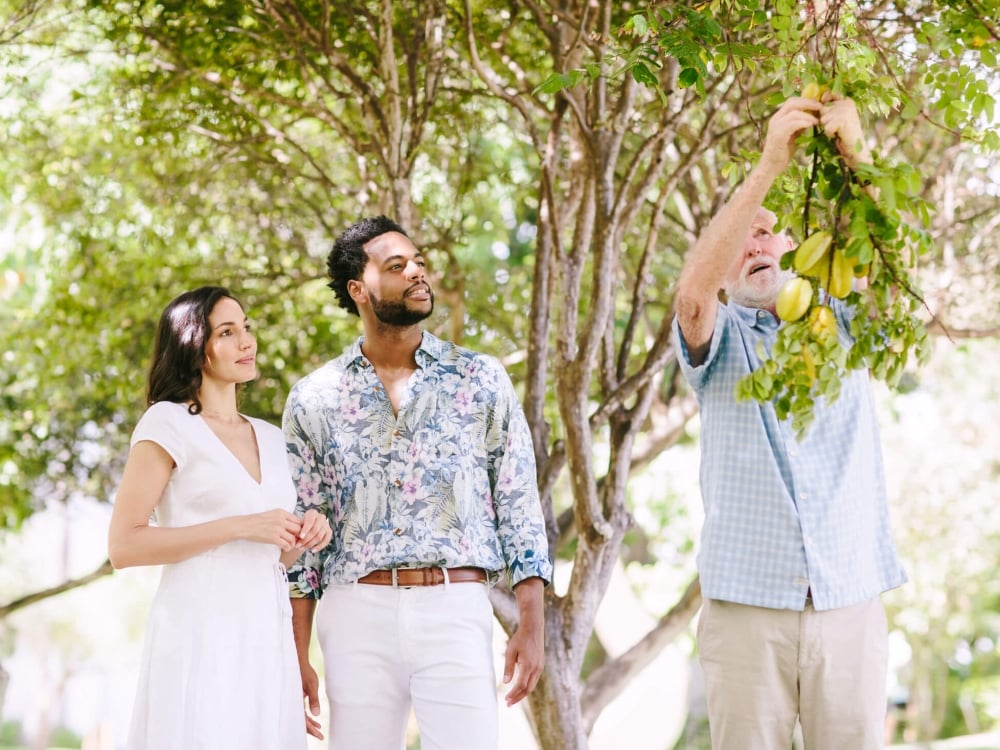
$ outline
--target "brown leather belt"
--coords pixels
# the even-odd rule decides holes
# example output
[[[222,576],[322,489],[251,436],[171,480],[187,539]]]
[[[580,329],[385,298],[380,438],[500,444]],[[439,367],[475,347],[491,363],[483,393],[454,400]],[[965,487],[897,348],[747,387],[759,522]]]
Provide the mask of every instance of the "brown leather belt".
[[[445,583],[445,569],[438,567],[426,567],[422,568],[400,568],[375,570],[358,579],[358,583],[404,587],[441,585]],[[471,567],[456,567],[447,569],[448,583],[473,582],[487,582],[487,576],[483,568]]]

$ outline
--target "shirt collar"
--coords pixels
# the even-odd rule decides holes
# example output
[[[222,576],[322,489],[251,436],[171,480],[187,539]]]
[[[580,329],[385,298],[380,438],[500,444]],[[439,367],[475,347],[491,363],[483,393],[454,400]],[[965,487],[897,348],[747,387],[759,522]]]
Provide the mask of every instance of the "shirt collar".
[[[759,308],[747,307],[742,306],[735,303],[730,303],[730,308],[740,319],[745,325],[762,330],[775,328],[779,325],[777,318],[767,310]]]
[[[421,343],[414,355],[418,366],[423,368],[439,360],[442,356],[444,348],[444,342],[440,339],[426,331],[423,330]],[[362,367],[367,360],[362,351],[364,337],[360,336],[346,351],[347,359],[350,365],[354,367]]]

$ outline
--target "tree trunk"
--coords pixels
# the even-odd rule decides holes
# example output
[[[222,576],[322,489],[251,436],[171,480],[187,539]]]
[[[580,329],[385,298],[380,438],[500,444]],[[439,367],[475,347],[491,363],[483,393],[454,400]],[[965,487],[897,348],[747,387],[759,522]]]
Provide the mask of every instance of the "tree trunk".
[[[587,736],[582,718],[580,697],[582,688],[579,665],[583,656],[572,653],[575,645],[566,641],[564,627],[558,606],[549,606],[546,613],[546,662],[545,669],[535,689],[529,696],[530,716],[541,750],[587,750]]]

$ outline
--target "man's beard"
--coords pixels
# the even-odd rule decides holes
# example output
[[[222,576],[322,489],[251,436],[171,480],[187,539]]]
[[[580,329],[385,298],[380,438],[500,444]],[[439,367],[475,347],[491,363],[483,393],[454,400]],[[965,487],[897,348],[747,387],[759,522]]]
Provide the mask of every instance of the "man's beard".
[[[726,290],[729,301],[745,307],[763,309],[768,309],[776,303],[777,295],[784,283],[795,275],[790,271],[776,268],[773,282],[762,288],[758,286],[751,285],[747,279],[741,278],[737,283]]]
[[[409,309],[404,300],[396,301],[386,301],[370,294],[372,311],[380,322],[386,325],[397,327],[407,327],[417,324],[431,315],[433,311],[434,293],[429,291],[431,307],[427,311]]]

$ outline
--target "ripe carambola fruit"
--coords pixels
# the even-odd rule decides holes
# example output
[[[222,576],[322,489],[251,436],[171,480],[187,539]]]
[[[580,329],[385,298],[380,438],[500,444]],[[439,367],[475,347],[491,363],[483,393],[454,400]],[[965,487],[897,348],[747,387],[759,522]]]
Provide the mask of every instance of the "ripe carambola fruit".
[[[797,248],[793,260],[793,265],[796,271],[803,274],[808,274],[825,256],[831,246],[832,236],[826,230],[820,230],[808,236]]]
[[[791,322],[798,320],[804,315],[810,304],[813,292],[812,286],[808,280],[800,277],[795,277],[786,282],[779,291],[776,302],[776,312],[781,320]]]
[[[802,271],[800,275],[817,278],[820,288],[827,289],[829,285],[830,271],[830,259],[828,255],[824,255],[812,266]]]
[[[809,329],[814,338],[820,341],[824,341],[837,334],[837,325],[835,316],[831,308],[825,305],[821,305],[814,308],[810,314],[809,319]]]
[[[803,97],[819,101],[827,90],[827,87],[816,82],[812,81],[805,85],[801,94]]]
[[[810,386],[815,382],[816,376],[816,369],[815,358],[811,350],[806,346],[801,350],[801,355],[805,368],[808,382]]]
[[[832,296],[842,299],[848,295],[853,287],[854,269],[854,261],[846,256],[841,250],[835,249],[833,254],[832,266],[829,284],[827,289]]]

